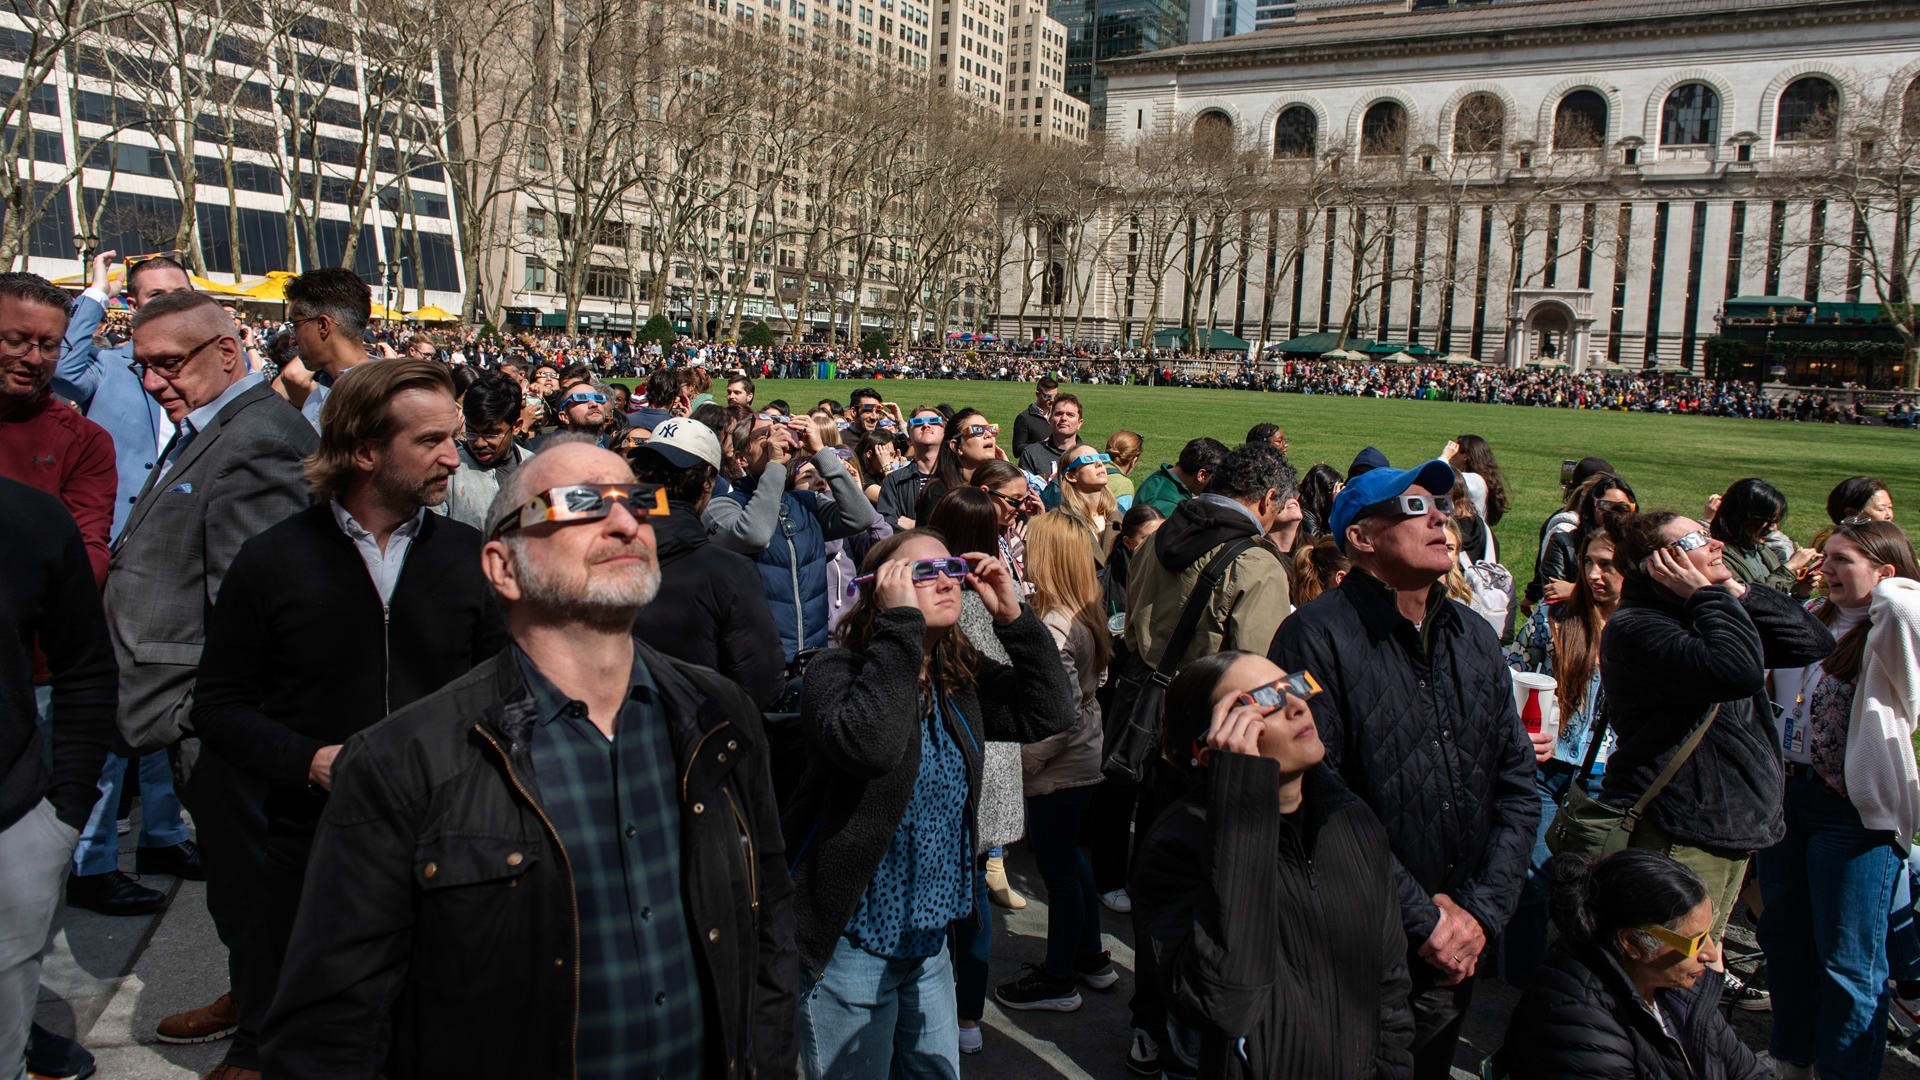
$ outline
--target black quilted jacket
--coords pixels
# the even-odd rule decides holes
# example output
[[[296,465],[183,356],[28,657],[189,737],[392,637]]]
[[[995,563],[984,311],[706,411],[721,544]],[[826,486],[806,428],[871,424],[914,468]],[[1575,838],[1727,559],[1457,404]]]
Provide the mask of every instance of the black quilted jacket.
[[[1484,620],[1437,590],[1419,627],[1397,612],[1391,589],[1357,568],[1340,586],[1296,610],[1280,627],[1269,654],[1286,671],[1309,670],[1327,690],[1311,702],[1329,764],[1376,813],[1389,837],[1403,922],[1410,945],[1417,948],[1431,934],[1439,916],[1431,896],[1444,893],[1475,917],[1490,937],[1506,924],[1516,907],[1539,817],[1532,750],[1513,704],[1511,682],[1496,635]]]
[[[1613,959],[1590,947],[1573,948],[1559,945],[1527,987],[1510,1019],[1504,1051],[1508,1075],[1515,1080],[1559,1080],[1576,1077],[1586,1080],[1771,1080],[1775,1073],[1744,1045],[1717,1008],[1723,988],[1722,975],[1709,969],[1691,988],[1662,990],[1657,995],[1674,1031],[1669,1035],[1639,1001],[1625,974]]]

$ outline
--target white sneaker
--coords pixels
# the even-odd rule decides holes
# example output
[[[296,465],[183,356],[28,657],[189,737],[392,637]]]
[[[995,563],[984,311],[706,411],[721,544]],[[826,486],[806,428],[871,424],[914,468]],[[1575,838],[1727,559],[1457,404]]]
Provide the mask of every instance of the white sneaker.
[[[982,1030],[977,1024],[973,1026],[959,1026],[959,1049],[962,1053],[969,1054],[981,1053],[983,1046],[983,1035]]]
[[[1134,1027],[1131,1034],[1131,1042],[1127,1064],[1129,1070],[1139,1075],[1154,1076],[1161,1072],[1160,1056],[1161,1052],[1159,1045],[1145,1029]]]
[[[1131,899],[1127,891],[1123,888],[1100,894],[1099,900],[1109,910],[1122,914],[1129,914],[1132,909]]]

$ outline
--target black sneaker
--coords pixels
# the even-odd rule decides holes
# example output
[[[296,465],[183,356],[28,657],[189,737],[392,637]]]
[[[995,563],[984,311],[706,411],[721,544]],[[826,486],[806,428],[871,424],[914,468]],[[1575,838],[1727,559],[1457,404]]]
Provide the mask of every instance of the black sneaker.
[[[1076,977],[1095,990],[1104,991],[1114,986],[1118,980],[1118,975],[1111,963],[1109,951],[1104,950],[1092,957],[1075,960],[1073,966]]]
[[[1072,1012],[1081,1008],[1082,1000],[1072,981],[1050,978],[1040,968],[1027,964],[1021,977],[996,988],[994,997],[1003,1006],[1016,1010]]]
[[[1729,970],[1724,977],[1723,1000],[1734,1007],[1748,1011],[1762,1012],[1771,1011],[1770,992],[1749,985]]]
[[[94,911],[101,914],[119,916],[134,916],[152,914],[167,906],[166,894],[142,885],[118,869],[101,874],[93,875],[75,875],[69,878],[66,890],[66,900],[69,905]]]
[[[1127,1062],[1128,1069],[1133,1073],[1146,1076],[1159,1076],[1162,1071],[1160,1062],[1161,1052],[1159,1045],[1144,1028],[1134,1027],[1131,1032],[1131,1042]]]
[[[25,1053],[25,1066],[27,1074],[34,1080],[84,1080],[96,1073],[95,1057],[77,1043],[33,1023],[31,1027]]]

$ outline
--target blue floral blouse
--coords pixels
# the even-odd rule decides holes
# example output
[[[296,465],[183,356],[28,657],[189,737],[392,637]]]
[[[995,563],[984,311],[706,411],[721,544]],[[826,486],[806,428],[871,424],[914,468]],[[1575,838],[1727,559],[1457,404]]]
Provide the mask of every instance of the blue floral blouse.
[[[1506,651],[1506,660],[1510,668],[1518,671],[1552,676],[1554,672],[1554,644],[1549,621],[1550,605],[1543,603],[1538,605]],[[1559,736],[1553,758],[1577,767],[1584,763],[1594,725],[1604,706],[1604,692],[1597,664],[1581,707],[1572,716],[1561,716]],[[1607,729],[1595,766],[1596,774],[1602,771],[1614,748],[1616,737],[1614,730]]]

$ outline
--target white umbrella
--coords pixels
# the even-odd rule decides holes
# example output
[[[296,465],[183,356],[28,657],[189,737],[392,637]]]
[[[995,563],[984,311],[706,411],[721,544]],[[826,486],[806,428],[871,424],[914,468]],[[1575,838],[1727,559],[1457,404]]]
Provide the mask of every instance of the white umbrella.
[[[1397,351],[1382,358],[1386,363],[1398,364],[1415,363],[1419,362],[1415,357],[1404,351]]]
[[[1369,355],[1357,351],[1336,349],[1322,354],[1322,359],[1349,361],[1365,361],[1370,359]]]
[[[1449,353],[1439,358],[1441,362],[1447,364],[1478,364],[1482,361],[1477,358],[1467,354],[1457,353]]]

